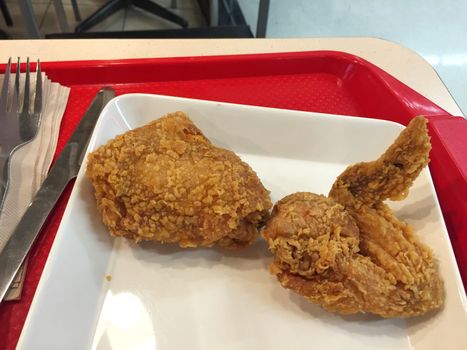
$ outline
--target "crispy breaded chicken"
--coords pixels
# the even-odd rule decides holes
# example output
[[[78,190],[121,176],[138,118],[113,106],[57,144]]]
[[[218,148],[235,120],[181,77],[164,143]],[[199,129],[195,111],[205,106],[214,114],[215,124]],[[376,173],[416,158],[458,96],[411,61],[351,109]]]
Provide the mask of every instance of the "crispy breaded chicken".
[[[275,258],[270,269],[284,287],[291,289],[330,311],[346,314],[368,312],[387,317],[409,317],[423,314],[442,305],[444,298],[443,285],[432,257],[431,250],[418,240],[409,225],[397,219],[389,207],[382,202],[386,199],[399,200],[405,198],[412,183],[429,161],[428,155],[431,147],[424,117],[417,117],[404,129],[396,140],[378,160],[366,163],[360,163],[350,166],[337,178],[328,197],[307,193],[295,193],[284,198],[275,205],[272,215],[263,233]]]
[[[183,112],[177,112],[160,118],[142,127],[130,131],[113,139],[88,156],[87,174],[94,187],[99,211],[105,224],[113,236],[123,236],[137,241],[146,240],[175,243],[183,247],[211,246],[215,244],[226,247],[241,247],[247,245],[257,237],[258,229],[266,219],[272,205],[269,195],[254,171],[233,152],[214,146]]]

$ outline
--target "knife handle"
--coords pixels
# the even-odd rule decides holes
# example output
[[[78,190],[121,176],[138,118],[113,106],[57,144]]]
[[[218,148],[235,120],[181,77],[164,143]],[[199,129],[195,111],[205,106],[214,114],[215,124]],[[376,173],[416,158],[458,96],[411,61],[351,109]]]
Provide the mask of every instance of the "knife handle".
[[[76,162],[77,154],[76,150],[77,144],[67,144],[59,158],[50,171],[47,177],[38,191],[16,227],[0,255],[0,301],[2,300],[22,263],[39,233],[43,225],[68,183],[76,175],[73,171],[73,163]]]

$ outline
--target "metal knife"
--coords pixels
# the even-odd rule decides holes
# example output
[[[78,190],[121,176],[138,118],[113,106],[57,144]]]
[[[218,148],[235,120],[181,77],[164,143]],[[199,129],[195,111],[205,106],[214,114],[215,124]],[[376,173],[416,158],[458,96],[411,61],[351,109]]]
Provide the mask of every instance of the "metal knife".
[[[114,89],[104,88],[97,94],[74,132],[65,146],[60,156],[55,163],[18,224],[4,248],[0,253],[0,301],[3,299],[10,285],[48,216],[70,180],[76,177],[83,161],[89,141],[100,113],[104,107],[115,95]]]

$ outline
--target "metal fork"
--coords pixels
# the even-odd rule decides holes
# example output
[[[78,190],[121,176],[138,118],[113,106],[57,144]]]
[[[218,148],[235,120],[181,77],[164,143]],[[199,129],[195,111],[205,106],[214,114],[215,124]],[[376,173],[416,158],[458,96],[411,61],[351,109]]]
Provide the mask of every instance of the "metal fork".
[[[19,100],[20,84],[20,59],[17,60],[16,71],[13,92],[10,87],[11,65],[11,57],[6,67],[0,98],[0,211],[3,207],[5,197],[8,190],[10,167],[11,158],[15,151],[34,139],[39,128],[42,106],[42,77],[39,60],[37,61],[36,72],[36,85],[34,102],[33,106],[30,106],[30,65],[28,57],[26,64],[26,74],[24,86],[24,94],[22,104]]]

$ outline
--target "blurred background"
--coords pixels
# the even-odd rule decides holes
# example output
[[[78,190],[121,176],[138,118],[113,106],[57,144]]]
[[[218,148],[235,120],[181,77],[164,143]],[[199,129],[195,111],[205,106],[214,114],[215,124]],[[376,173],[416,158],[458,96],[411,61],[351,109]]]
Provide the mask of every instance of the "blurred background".
[[[437,1],[433,0],[417,1],[393,0],[172,0],[0,0],[2,12],[0,16],[0,39],[52,38],[116,38],[120,37],[149,38],[247,38],[348,37],[378,37],[398,43],[412,49],[423,57],[434,67],[465,114],[467,110],[467,42],[464,37],[467,33],[467,23],[460,15],[467,12],[467,2],[456,0]]]

